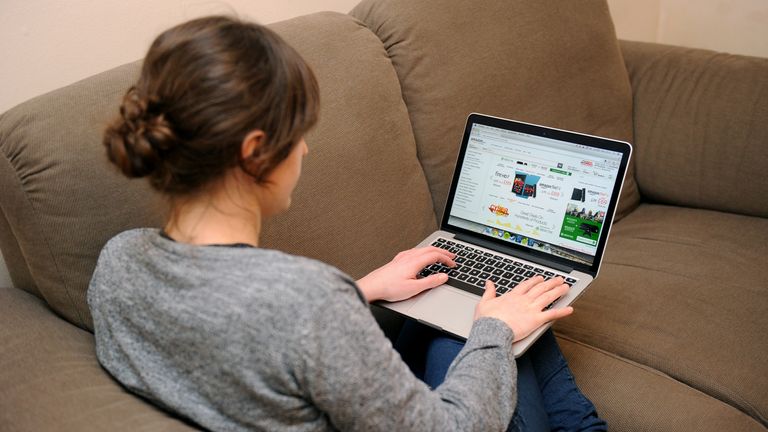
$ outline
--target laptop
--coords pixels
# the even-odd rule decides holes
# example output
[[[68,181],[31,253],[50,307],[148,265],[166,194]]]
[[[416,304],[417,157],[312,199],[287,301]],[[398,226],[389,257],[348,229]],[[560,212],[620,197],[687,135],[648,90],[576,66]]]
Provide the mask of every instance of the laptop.
[[[425,277],[436,272],[448,273],[449,279],[447,283],[406,300],[397,302],[378,302],[381,306],[466,340],[472,327],[475,307],[483,293],[487,278],[494,281],[499,296],[530,277],[541,275],[546,279],[562,276],[571,287],[567,294],[548,306],[560,308],[570,305],[582,294],[598,274],[632,150],[630,143],[475,113],[468,116],[440,228],[421,242],[418,247],[431,245],[455,252],[457,267],[449,268],[438,263],[425,267],[417,277]],[[514,355],[519,358],[551,325],[547,323],[513,345]]]

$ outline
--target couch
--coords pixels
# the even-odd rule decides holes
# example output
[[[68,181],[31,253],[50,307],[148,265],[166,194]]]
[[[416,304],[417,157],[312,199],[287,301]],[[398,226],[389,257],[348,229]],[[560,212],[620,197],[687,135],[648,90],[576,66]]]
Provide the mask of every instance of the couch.
[[[263,245],[324,260],[357,277],[388,261],[397,251],[409,248],[438,227],[466,114],[480,112],[630,141],[635,149],[600,276],[575,305],[576,312],[554,326],[577,382],[615,431],[767,431],[768,423],[768,283],[763,272],[768,261],[768,81],[768,60],[671,46],[617,40],[605,0],[460,2],[429,0],[365,0],[349,14],[319,13],[269,25],[299,50],[316,70],[321,88],[322,107],[320,124],[306,137],[310,150],[291,210],[266,224]],[[108,165],[100,141],[101,132],[139,71],[139,60],[33,99],[0,115],[0,246],[14,286],[0,288],[0,431],[140,431],[195,430],[195,426],[126,392],[97,363],[85,292],[100,249],[109,238],[127,228],[162,225],[166,205],[143,181],[128,181]],[[400,319],[374,307],[383,329],[392,335]]]

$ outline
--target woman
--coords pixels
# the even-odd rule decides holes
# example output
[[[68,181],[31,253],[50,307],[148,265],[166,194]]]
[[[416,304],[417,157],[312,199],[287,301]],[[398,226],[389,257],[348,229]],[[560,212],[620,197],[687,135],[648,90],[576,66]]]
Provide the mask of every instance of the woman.
[[[437,247],[403,251],[388,264],[356,282],[333,267],[308,259],[258,247],[262,220],[288,209],[308,148],[302,136],[316,124],[320,93],[313,72],[293,49],[267,28],[222,17],[209,17],[182,24],[161,34],[149,48],[138,83],[125,94],[119,117],[105,132],[104,143],[109,158],[127,177],[148,177],[152,186],[168,197],[171,213],[163,230],[141,229],[120,233],[104,247],[88,290],[88,300],[94,320],[97,354],[102,365],[130,390],[211,430],[501,430],[507,428],[516,406],[517,367],[510,346],[542,324],[571,313],[572,309],[541,310],[568,290],[561,280],[528,280],[510,293],[497,297],[491,283],[478,306],[473,331],[465,344],[415,328],[403,336],[400,345],[427,347],[424,353],[404,353],[414,370],[428,369],[434,390],[415,376],[383,336],[368,310],[367,301],[404,299],[446,282],[443,274],[416,280],[417,271],[432,262],[453,265],[454,255]],[[550,333],[542,364],[558,365],[543,384],[533,370],[518,382],[534,389],[535,400],[519,404],[513,429],[530,419],[544,428],[558,416],[599,422],[590,403],[575,388]],[[588,403],[574,416],[546,408],[550,399]],[[405,342],[407,338],[418,338],[419,344]]]

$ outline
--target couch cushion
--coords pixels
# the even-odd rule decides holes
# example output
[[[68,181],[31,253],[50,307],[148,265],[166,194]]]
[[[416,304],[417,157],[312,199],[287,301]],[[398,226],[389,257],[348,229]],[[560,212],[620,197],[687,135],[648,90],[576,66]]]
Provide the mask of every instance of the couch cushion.
[[[765,359],[768,348],[765,332],[768,327],[768,294],[766,290],[765,265],[768,254],[768,220],[759,218],[708,211],[645,204],[614,226],[601,273],[593,284],[575,304],[576,313],[555,325],[558,331],[567,336],[653,368],[732,405],[768,426],[768,364]]]
[[[438,219],[443,211],[466,117],[473,111],[628,141],[632,138],[631,89],[606,2],[602,0],[566,2],[556,0],[463,2],[392,0],[365,0],[350,12],[369,26],[383,41],[398,74],[415,133],[419,157],[428,179]],[[618,219],[637,205],[639,196],[630,169],[617,214]]]
[[[768,103],[768,59],[733,55],[702,50],[637,42],[624,42],[622,46],[634,93],[636,177],[644,199],[656,202],[768,217]]]
[[[322,107],[318,127],[307,136],[310,152],[305,161],[302,180],[295,193],[291,211],[265,224],[263,245],[313,257],[337,265],[355,277],[390,259],[398,250],[411,247],[436,227],[425,178],[418,162],[412,133],[395,72],[378,37],[347,15],[322,13],[278,23],[272,26],[304,55],[316,71],[321,89]],[[135,226],[158,226],[163,222],[161,200],[149,190],[146,180],[127,181],[109,165],[99,139],[107,120],[116,114],[120,97],[136,77],[138,62],[95,76],[22,105],[0,116],[0,205],[37,288],[53,309],[78,326],[92,328],[84,294],[102,244],[119,232]],[[11,274],[22,272],[10,261]]]
[[[301,53],[315,69],[321,89],[321,110],[319,124],[307,139],[311,151],[304,161],[304,174],[294,194],[294,204],[289,212],[266,223],[263,245],[317,258],[337,266],[357,278],[392,259],[397,252],[413,247],[436,228],[427,182],[417,158],[414,138],[395,72],[383,46],[376,36],[349,16],[329,12],[298,18],[271,26]]]
[[[56,317],[39,299],[15,288],[0,288],[0,344],[3,348],[0,363],[0,422],[4,431],[37,431],[60,430],[87,431],[191,431],[196,429],[128,393],[102,369],[96,359],[93,336]]]
[[[580,388],[594,403],[600,416],[606,420],[610,431],[703,432],[740,431],[766,431],[762,425],[739,410],[713,397],[694,389],[655,370],[585,344],[560,336],[558,342]]]

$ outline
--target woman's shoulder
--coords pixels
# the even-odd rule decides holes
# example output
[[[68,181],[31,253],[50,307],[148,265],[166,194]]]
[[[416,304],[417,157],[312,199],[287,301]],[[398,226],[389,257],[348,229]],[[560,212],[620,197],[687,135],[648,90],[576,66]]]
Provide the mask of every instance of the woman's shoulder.
[[[214,246],[198,246],[177,242],[163,235],[158,228],[138,228],[121,232],[108,241],[102,251],[99,261],[99,267],[138,265],[142,267],[162,268],[161,272],[180,273],[188,276],[195,275],[202,280],[212,277],[227,276],[227,280],[240,280],[244,287],[256,285],[278,286],[289,290],[300,291],[305,287],[311,287],[313,293],[333,291],[345,291],[358,294],[355,280],[343,271],[331,265],[316,259],[287,253],[280,250],[258,247]]]

